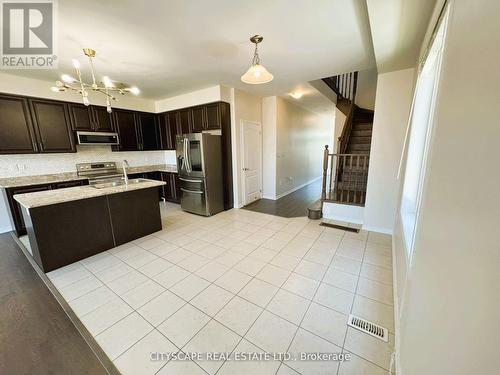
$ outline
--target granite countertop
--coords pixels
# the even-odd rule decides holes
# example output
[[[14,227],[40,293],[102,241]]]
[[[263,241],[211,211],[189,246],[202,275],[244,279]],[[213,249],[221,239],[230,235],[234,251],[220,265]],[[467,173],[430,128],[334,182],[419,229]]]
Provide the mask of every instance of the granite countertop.
[[[90,185],[66,188],[14,195],[14,199],[27,209],[31,208],[84,199],[120,193],[135,190],[162,186],[166,184],[164,181],[146,180],[142,182],[128,185],[128,187],[124,185],[119,186],[102,188],[98,189],[91,186]]]
[[[82,180],[86,180],[86,177],[78,176],[76,172],[66,172],[68,173],[49,174],[43,175],[0,178],[0,188],[11,188],[23,186],[27,186],[48,184],[62,182]],[[157,171],[171,173],[177,173],[177,169],[176,165],[164,164],[155,165],[132,167],[127,168],[128,173],[132,174],[135,173],[144,173]]]

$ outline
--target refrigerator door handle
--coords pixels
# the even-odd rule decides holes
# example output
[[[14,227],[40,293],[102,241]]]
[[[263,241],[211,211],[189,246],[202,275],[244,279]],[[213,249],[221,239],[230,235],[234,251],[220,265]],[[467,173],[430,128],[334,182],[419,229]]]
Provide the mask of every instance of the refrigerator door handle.
[[[192,171],[191,161],[190,154],[190,143],[189,139],[186,138],[186,146],[187,164],[187,169],[188,173],[191,173]]]

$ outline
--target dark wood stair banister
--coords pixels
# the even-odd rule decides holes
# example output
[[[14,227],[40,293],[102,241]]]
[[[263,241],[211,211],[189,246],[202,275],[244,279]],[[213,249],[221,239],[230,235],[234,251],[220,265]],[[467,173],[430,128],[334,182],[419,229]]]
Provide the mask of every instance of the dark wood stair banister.
[[[366,198],[366,194],[369,163],[369,155],[365,154],[330,154],[328,145],[325,145],[323,163],[323,176],[321,198],[321,203],[328,202],[334,202],[351,205],[364,206]]]
[[[357,87],[358,71],[354,72],[346,73],[336,76],[328,77],[322,79],[330,88],[333,91],[342,99],[346,99],[354,102],[356,95],[357,91]]]
[[[338,140],[339,144],[339,150],[338,148],[340,154],[344,154],[346,152],[348,144],[352,129],[354,117],[354,113],[356,106],[353,101],[351,102],[344,125],[342,131],[341,135]]]

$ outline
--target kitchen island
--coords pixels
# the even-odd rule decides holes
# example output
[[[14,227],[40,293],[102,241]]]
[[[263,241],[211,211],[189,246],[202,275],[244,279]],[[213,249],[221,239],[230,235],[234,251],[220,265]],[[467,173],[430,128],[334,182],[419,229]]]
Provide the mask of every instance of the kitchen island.
[[[158,188],[166,182],[145,179],[131,180],[127,185],[107,186],[99,189],[89,185],[14,195],[14,199],[21,205],[33,258],[44,272],[48,272],[152,233],[162,229],[160,210],[158,202]]]

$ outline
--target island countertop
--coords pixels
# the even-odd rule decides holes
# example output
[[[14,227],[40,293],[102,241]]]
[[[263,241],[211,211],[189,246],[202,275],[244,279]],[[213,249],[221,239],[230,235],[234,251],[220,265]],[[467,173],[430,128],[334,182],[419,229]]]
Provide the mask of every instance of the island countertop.
[[[14,195],[14,199],[21,205],[27,209],[78,200],[120,193],[135,190],[157,187],[167,184],[165,182],[145,179],[142,182],[125,185],[101,188],[96,188],[89,185],[51,190],[41,191],[37,192]]]

